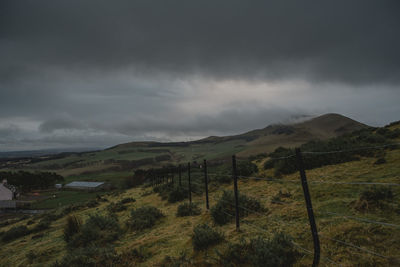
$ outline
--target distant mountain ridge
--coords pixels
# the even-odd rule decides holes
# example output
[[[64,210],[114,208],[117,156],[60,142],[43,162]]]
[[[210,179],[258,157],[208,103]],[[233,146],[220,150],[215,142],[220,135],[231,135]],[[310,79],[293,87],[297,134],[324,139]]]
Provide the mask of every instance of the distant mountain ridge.
[[[135,146],[148,146],[152,147],[163,146],[190,146],[191,144],[216,143],[226,142],[236,140],[243,140],[247,142],[252,142],[258,139],[265,139],[265,137],[277,135],[283,135],[292,136],[297,139],[301,136],[306,137],[308,136],[313,139],[325,139],[337,136],[367,127],[369,126],[342,115],[334,113],[328,113],[299,123],[287,124],[273,124],[261,129],[254,130],[241,134],[229,136],[211,136],[198,140],[187,142],[167,142],[163,143],[157,142],[132,142],[118,145],[109,149]]]
[[[240,157],[245,157],[274,151],[277,147],[296,147],[313,140],[324,140],[365,128],[369,126],[339,114],[330,113],[298,123],[286,124],[276,124],[237,135],[217,137],[213,136],[190,142],[133,142],[121,144],[103,150],[83,152],[72,152],[43,156],[34,156],[26,159],[16,158],[10,162],[6,159],[2,160],[4,167],[17,166],[31,164],[31,167],[49,169],[79,169],[86,172],[96,171],[107,168],[115,168],[116,165],[127,170],[134,168],[155,166],[195,161],[206,159],[213,160],[225,159],[234,154]]]

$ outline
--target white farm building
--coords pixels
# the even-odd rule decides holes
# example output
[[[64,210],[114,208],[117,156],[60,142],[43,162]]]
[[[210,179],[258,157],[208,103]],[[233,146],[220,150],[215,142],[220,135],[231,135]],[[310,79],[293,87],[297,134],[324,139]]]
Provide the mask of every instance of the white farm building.
[[[16,202],[17,201],[13,200],[15,196],[16,190],[14,186],[10,185],[7,184],[7,180],[5,178],[0,184],[0,209],[9,208],[16,208]]]
[[[0,200],[13,200],[15,191],[15,189],[14,187],[7,184],[7,180],[4,179],[0,185]]]
[[[84,190],[89,191],[97,191],[105,188],[105,182],[94,182],[78,181],[74,181],[64,186],[65,189]]]

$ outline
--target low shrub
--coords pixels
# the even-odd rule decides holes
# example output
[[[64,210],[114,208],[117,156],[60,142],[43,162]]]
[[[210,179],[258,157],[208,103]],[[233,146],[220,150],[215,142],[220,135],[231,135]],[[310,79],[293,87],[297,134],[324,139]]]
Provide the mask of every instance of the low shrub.
[[[104,197],[103,197],[100,195],[96,195],[96,200],[102,202],[108,202],[108,199]]]
[[[204,250],[213,245],[217,244],[223,240],[223,235],[206,224],[202,224],[198,225],[194,228],[192,238],[192,242],[194,250]]]
[[[31,237],[32,240],[42,238],[44,237],[44,234],[42,233],[34,235]]]
[[[133,230],[139,231],[144,229],[153,227],[158,219],[162,218],[164,216],[160,210],[152,206],[144,206],[131,211],[131,214],[129,219],[127,222],[127,226]]]
[[[96,214],[97,215],[91,215],[87,221],[81,226],[79,231],[71,236],[69,239],[68,244],[70,248],[85,247],[90,245],[101,246],[105,246],[118,239],[121,233],[121,229],[115,217],[104,217],[100,215]]]
[[[136,200],[134,198],[128,197],[123,199],[119,202],[122,204],[125,204],[135,202]]]
[[[258,168],[257,165],[256,165],[250,161],[238,161],[237,166],[237,175],[240,176],[249,176],[253,174],[258,172]]]
[[[226,174],[230,172],[226,172],[226,173],[217,174],[215,177],[216,181],[221,184],[231,183],[232,182],[232,178],[231,175],[228,175]]]
[[[163,200],[167,199],[169,197],[169,193],[174,190],[174,185],[169,183],[167,184],[163,184],[153,187],[153,191],[159,195]]]
[[[179,256],[180,257],[176,257],[166,256],[164,257],[163,261],[156,265],[156,266],[163,267],[176,267],[193,266],[192,262],[191,261],[187,256],[185,252],[181,252]]]
[[[99,248],[94,246],[91,246],[86,248],[81,248],[75,249],[71,251],[64,256],[61,261],[57,261],[51,266],[56,267],[79,267],[83,266],[87,267],[108,266],[116,266],[119,261],[119,256],[113,248],[107,247],[103,248]]]
[[[280,204],[281,204],[282,201],[283,203],[285,198],[289,198],[293,195],[289,192],[282,192],[280,189],[279,191],[276,195],[272,197],[271,201],[271,203]]]
[[[235,201],[234,194],[228,191],[224,191],[223,194],[216,204],[211,209],[211,215],[215,223],[219,225],[223,225],[229,222],[234,218],[235,212]],[[239,193],[238,199],[239,201],[239,217],[244,217],[248,215],[250,211],[258,212],[263,211],[267,211],[267,209],[262,206],[258,200]],[[229,213],[232,217],[228,215]]]
[[[86,206],[89,208],[97,207],[100,203],[98,201],[93,199],[94,200],[90,200],[86,202]]]
[[[193,203],[182,203],[184,204],[180,204],[177,209],[177,213],[176,216],[179,217],[190,216],[199,215],[201,214],[201,210],[199,206]]]
[[[84,204],[72,204],[64,208],[60,211],[61,216],[65,216],[71,213],[72,212],[80,210],[86,207],[85,206]]]
[[[45,218],[41,220],[40,220],[38,224],[30,231],[33,233],[34,233],[45,230],[49,228],[51,224],[51,222],[49,218]]]
[[[392,201],[394,197],[393,191],[389,188],[385,187],[378,187],[374,186],[374,187],[369,188],[361,193],[359,197],[358,201],[356,201],[355,206],[356,209],[362,211],[375,208],[383,208],[386,206],[386,202],[388,201]]]
[[[15,226],[11,228],[7,231],[3,232],[2,237],[1,235],[2,241],[7,242],[11,241],[29,234],[30,232],[28,228],[26,226],[22,225],[20,226]]]
[[[386,163],[386,162],[385,158],[381,157],[377,159],[374,163],[374,165],[378,165]]]
[[[69,216],[67,219],[67,221],[64,227],[64,232],[63,236],[64,240],[68,243],[72,237],[74,235],[78,233],[80,229],[81,225],[81,222],[77,217],[73,216]]]
[[[188,191],[186,188],[180,187],[176,187],[171,191],[169,192],[168,197],[168,202],[171,203],[175,203],[179,201],[181,201],[187,198],[188,198]]]
[[[264,239],[260,237],[250,240],[250,242],[246,242],[242,239],[240,243],[233,244],[229,244],[227,249],[223,253],[219,253],[219,264],[225,266],[239,266],[280,267],[293,266],[300,254],[298,252],[294,247],[290,237],[282,233],[276,233],[272,239]]]
[[[109,212],[116,213],[114,212],[119,212],[123,211],[127,209],[126,205],[125,207],[121,202],[114,202],[110,203],[107,207],[107,209]]]
[[[145,261],[152,256],[151,252],[141,245],[139,248],[135,248],[129,251],[122,253],[120,256],[119,264],[121,264],[121,266],[135,266],[137,265],[132,265],[132,263],[141,263]]]
[[[26,253],[26,257],[27,259],[29,264],[32,264],[34,261],[38,256],[33,250],[30,250],[30,251]]]

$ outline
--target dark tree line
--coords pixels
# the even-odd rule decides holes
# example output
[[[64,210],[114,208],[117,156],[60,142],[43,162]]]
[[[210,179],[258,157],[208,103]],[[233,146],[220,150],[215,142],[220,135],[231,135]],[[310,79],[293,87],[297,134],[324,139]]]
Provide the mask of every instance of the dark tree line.
[[[323,141],[319,140],[311,141],[300,146],[301,151],[325,152],[340,151],[346,151],[342,153],[312,154],[303,154],[305,169],[311,169],[323,166],[343,163],[360,159],[360,157],[383,157],[385,153],[384,149],[392,149],[396,147],[395,145],[386,147],[381,149],[362,149],[364,148],[390,144],[393,143],[393,139],[400,136],[400,129],[390,130],[386,128],[373,128],[371,127],[338,137]],[[289,174],[298,171],[297,161],[295,157],[283,159],[273,159],[294,155],[295,153],[294,149],[280,147],[268,155],[272,158],[264,163],[264,168],[267,169],[275,168],[276,174]]]
[[[47,172],[33,172],[19,171],[17,172],[0,172],[0,179],[7,179],[8,184],[12,185],[18,188],[18,190],[22,192],[26,192],[37,189],[45,189],[51,187],[53,187],[55,183],[64,181],[64,177],[55,173]]]

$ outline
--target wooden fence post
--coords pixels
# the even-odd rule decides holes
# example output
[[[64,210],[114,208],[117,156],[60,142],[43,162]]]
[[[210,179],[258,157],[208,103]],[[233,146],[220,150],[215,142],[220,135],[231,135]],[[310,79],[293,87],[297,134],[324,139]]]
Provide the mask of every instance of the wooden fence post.
[[[206,200],[206,207],[208,211],[209,209],[209,204],[208,189],[208,185],[207,168],[207,162],[205,158],[204,161],[204,174],[205,184]]]
[[[240,230],[239,219],[239,205],[238,194],[237,177],[236,162],[236,158],[234,154],[232,157],[232,172],[234,183],[235,204],[235,210],[236,226],[236,230],[238,231]]]
[[[302,186],[306,204],[311,231],[313,239],[314,247],[314,254],[313,265],[311,266],[315,267],[319,265],[320,257],[320,246],[318,233],[312,206],[311,198],[310,195],[303,161],[301,152],[299,148],[296,148],[295,152],[296,152],[297,161],[299,169]]]
[[[182,186],[181,177],[181,165],[180,163],[178,168],[180,169],[178,169],[179,175],[179,186],[181,187]]]
[[[188,184],[189,194],[189,198],[190,204],[192,203],[191,188],[191,180],[190,165],[190,161],[187,166],[188,166]]]

